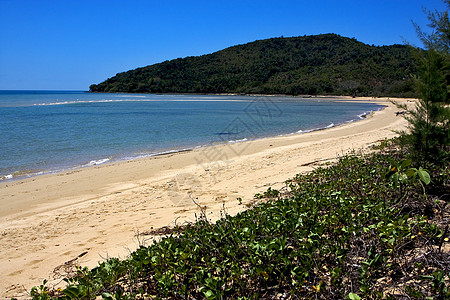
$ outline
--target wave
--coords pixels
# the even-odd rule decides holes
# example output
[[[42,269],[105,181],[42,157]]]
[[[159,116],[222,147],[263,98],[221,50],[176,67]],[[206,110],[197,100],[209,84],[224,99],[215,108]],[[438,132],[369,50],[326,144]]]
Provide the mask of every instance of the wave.
[[[246,138],[242,138],[244,139],[235,140],[231,140],[227,142],[231,144],[233,143],[236,143],[248,141],[248,139]]]
[[[73,170],[80,168],[93,166],[103,164],[108,162],[112,159],[110,158],[103,158],[105,159],[93,160],[88,163],[80,165],[70,167],[66,168],[47,170],[25,170],[13,172],[12,174],[2,175],[0,175],[0,181],[4,181],[11,180],[21,179],[42,175],[48,174],[52,174],[66,171]]]
[[[191,151],[199,147],[187,148],[176,149],[164,151],[152,153],[147,154],[146,157],[150,157],[164,155],[178,153]]]
[[[372,113],[372,111],[367,111],[369,112],[365,112],[361,114],[360,113],[357,117],[361,120],[364,119]]]
[[[109,103],[130,102],[150,102],[159,101],[157,100],[149,99],[145,100],[127,99],[104,99],[100,100],[82,100],[64,101],[60,102],[42,103],[37,103],[32,105],[35,106],[46,106],[65,105],[81,104],[104,103]]]
[[[0,175],[0,181],[4,181],[11,180],[19,178],[26,178],[41,175],[45,174],[47,173],[43,171],[31,170],[21,170],[23,171],[18,171],[14,172],[11,174],[4,175]]]
[[[202,147],[200,146],[196,146],[198,147],[189,148],[175,149],[158,152],[144,153],[139,153],[135,155],[131,156],[126,156],[118,160],[121,161],[130,161],[132,160],[144,158],[165,155],[178,153],[191,151],[197,148]]]
[[[386,106],[382,106],[376,109],[364,112],[358,115],[357,114],[358,120],[362,120],[365,119],[374,112],[383,110]],[[322,130],[334,127],[340,124],[336,124],[332,123],[324,127],[317,128],[304,130],[300,130],[295,133],[301,134],[315,131]],[[357,121],[354,119],[350,119],[352,120],[345,121],[344,123],[351,123]]]
[[[361,120],[366,118],[374,112],[383,110],[383,109],[387,107],[384,105],[376,109],[369,111],[367,111],[357,116]]]
[[[0,176],[0,181],[6,180],[13,179],[14,176],[11,174],[7,174],[9,175]]]
[[[128,95],[117,95],[117,97],[133,98],[146,98],[149,96],[141,95],[132,95],[126,94]]]
[[[82,167],[93,166],[103,164],[108,162],[112,159],[110,158],[103,158],[105,159],[93,160],[88,163],[84,165],[82,165]]]
[[[230,132],[214,133],[222,138],[212,138],[214,141],[201,141],[197,143],[208,143],[203,145],[189,148],[173,149],[164,151],[160,148],[145,150],[139,153],[134,152],[136,149],[125,150],[121,153],[112,153],[113,157],[104,157],[111,153],[96,156],[78,158],[74,164],[70,162],[50,165],[51,170],[47,169],[41,172],[38,170],[32,170],[17,172],[12,168],[4,169],[4,173],[0,175],[0,181],[11,180],[30,177],[42,174],[48,174],[62,172],[79,168],[95,166],[117,161],[127,161],[147,157],[166,155],[189,151],[201,147],[213,146],[216,144],[228,145],[266,137],[266,132],[262,132],[263,136],[253,137],[249,133],[245,139],[245,132],[238,134]],[[150,98],[144,98],[145,96],[136,95],[135,99],[127,98],[128,95],[123,95],[121,99],[112,99],[114,96],[101,95],[102,99],[92,100],[84,100],[80,97],[67,101],[52,99],[54,100],[47,99],[47,101],[56,101],[51,103],[33,104],[36,105],[65,105],[85,103],[102,103],[125,102],[135,102],[133,103],[146,102],[195,101],[223,101],[221,100],[214,100],[205,98],[199,99],[193,96],[192,99],[171,99],[167,100],[156,97]],[[383,106],[378,109],[375,109],[361,113],[356,116],[356,112],[353,116],[353,120],[347,121],[326,123],[323,125],[314,125],[323,127],[309,129],[299,130],[298,118],[294,120],[287,131],[292,133],[282,134],[280,136],[292,134],[301,134],[331,128],[349,122],[353,122],[367,117],[374,111],[383,109]],[[267,136],[272,136],[276,134],[267,132]],[[187,147],[192,146],[188,144],[183,146]],[[192,143],[196,142],[194,137]],[[27,169],[27,166],[22,167]],[[237,134],[234,136],[230,135]]]
[[[304,133],[308,133],[310,132],[322,130],[334,127],[337,126],[333,123],[330,123],[329,125],[322,127],[310,129],[304,130],[300,130],[295,133],[300,133],[300,134]]]
[[[168,100],[164,99],[141,99],[146,97],[145,96],[139,97],[137,96],[133,98],[140,98],[138,99],[112,99],[90,100],[76,100],[56,102],[42,103],[36,103],[31,105],[36,106],[50,106],[65,105],[84,104],[107,103],[115,103],[148,102],[218,102],[222,101],[233,102],[248,102],[248,100],[228,100],[212,99],[208,99],[198,98],[192,97],[192,99],[174,99]],[[130,97],[122,96],[128,98]]]

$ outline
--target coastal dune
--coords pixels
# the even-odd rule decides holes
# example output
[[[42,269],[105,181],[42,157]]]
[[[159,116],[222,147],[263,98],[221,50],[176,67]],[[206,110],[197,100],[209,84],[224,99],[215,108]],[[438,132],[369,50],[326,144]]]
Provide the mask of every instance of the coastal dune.
[[[93,267],[99,262],[109,257],[125,257],[139,246],[151,243],[154,237],[143,234],[153,229],[195,221],[203,208],[210,220],[216,220],[222,213],[235,214],[245,209],[255,194],[265,192],[268,187],[283,188],[285,181],[299,173],[307,172],[320,165],[352,151],[368,151],[370,146],[381,140],[396,136],[395,130],[406,129],[407,122],[400,116],[396,116],[397,108],[386,99],[362,99],[341,98],[342,101],[368,101],[385,105],[385,109],[371,114],[363,120],[324,130],[200,148],[194,150],[84,168],[0,183],[0,297],[24,297],[31,287],[42,283],[47,278],[52,286],[60,283],[65,273],[74,265]],[[397,101],[406,103],[411,100],[403,99]]]

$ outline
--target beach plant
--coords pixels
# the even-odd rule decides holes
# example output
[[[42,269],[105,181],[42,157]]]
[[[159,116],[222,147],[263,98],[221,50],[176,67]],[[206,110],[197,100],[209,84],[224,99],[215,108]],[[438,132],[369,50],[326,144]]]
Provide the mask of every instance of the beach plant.
[[[225,214],[215,223],[200,217],[196,223],[186,224],[182,230],[170,230],[157,242],[138,248],[126,260],[109,259],[91,270],[79,267],[75,276],[66,279],[67,285],[62,291],[47,291],[42,287],[34,288],[35,299],[47,299],[46,295],[61,299],[148,299],[152,298],[175,299],[345,299],[377,299],[402,296],[439,297],[448,292],[450,261],[448,252],[438,250],[446,234],[441,223],[423,213],[424,209],[412,209],[407,207],[438,205],[432,201],[424,201],[423,189],[417,182],[422,180],[418,174],[401,182],[403,202],[398,201],[398,190],[392,181],[384,176],[387,168],[397,165],[401,176],[411,167],[400,153],[378,151],[369,155],[351,155],[342,157],[337,163],[317,168],[309,174],[298,175],[286,182],[288,190],[281,193],[271,188],[259,195],[263,200],[253,207],[234,216]],[[438,176],[430,185],[450,186],[449,176]],[[447,174],[442,168],[433,168],[428,175]],[[447,214],[449,210],[444,207],[442,213]],[[426,197],[439,197],[433,194]]]
[[[426,275],[421,278],[431,281],[433,291],[438,294],[437,300],[438,299],[449,299],[450,297],[450,290],[448,286],[445,281],[446,277],[448,278],[448,274],[447,274],[442,270],[437,270],[431,275]]]
[[[41,285],[33,287],[30,292],[30,296],[31,296],[33,300],[45,300],[50,299],[52,298],[50,293],[49,292],[49,288],[47,285],[48,281],[46,278]]]
[[[422,167],[416,168],[411,167],[412,161],[411,159],[407,159],[399,163],[395,162],[389,166],[389,170],[384,177],[392,181],[395,188],[400,190],[400,197],[403,197],[403,189],[406,184],[412,184],[416,182],[419,182],[423,190],[423,193],[426,198],[426,193],[424,185],[428,185],[431,181],[429,173],[424,169]]]
[[[388,179],[390,178],[393,182],[395,187],[398,187],[399,184],[406,183],[409,181],[414,181],[417,179],[426,185],[428,185],[431,181],[429,173],[420,166],[419,169],[410,167],[412,163],[412,159],[407,159],[399,163],[395,163],[389,167],[389,172],[384,176]]]

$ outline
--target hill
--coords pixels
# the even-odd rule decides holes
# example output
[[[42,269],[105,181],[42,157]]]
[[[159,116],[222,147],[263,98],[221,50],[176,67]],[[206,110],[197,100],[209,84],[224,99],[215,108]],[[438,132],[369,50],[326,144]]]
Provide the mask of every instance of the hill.
[[[230,47],[211,54],[194,57],[179,58],[121,73],[101,83],[90,85],[90,92],[172,93],[208,93],[287,94],[291,95],[308,94],[375,96],[414,96],[414,89],[411,76],[416,72],[415,62],[411,54],[411,47],[403,45],[379,46],[371,46],[352,39],[333,34],[285,38],[273,38]]]

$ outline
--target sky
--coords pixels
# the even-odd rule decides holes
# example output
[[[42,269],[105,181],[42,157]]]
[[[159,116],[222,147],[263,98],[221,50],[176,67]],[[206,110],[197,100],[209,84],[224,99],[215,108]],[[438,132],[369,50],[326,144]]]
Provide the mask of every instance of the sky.
[[[0,0],[0,90],[88,90],[91,84],[101,82],[117,73],[173,59],[208,54],[231,46],[274,37],[286,37],[334,33],[372,45],[387,45],[409,43],[421,47],[411,20],[427,30],[427,18],[422,9],[443,11],[447,8],[442,0],[275,0],[205,1],[191,0],[121,0]]]

